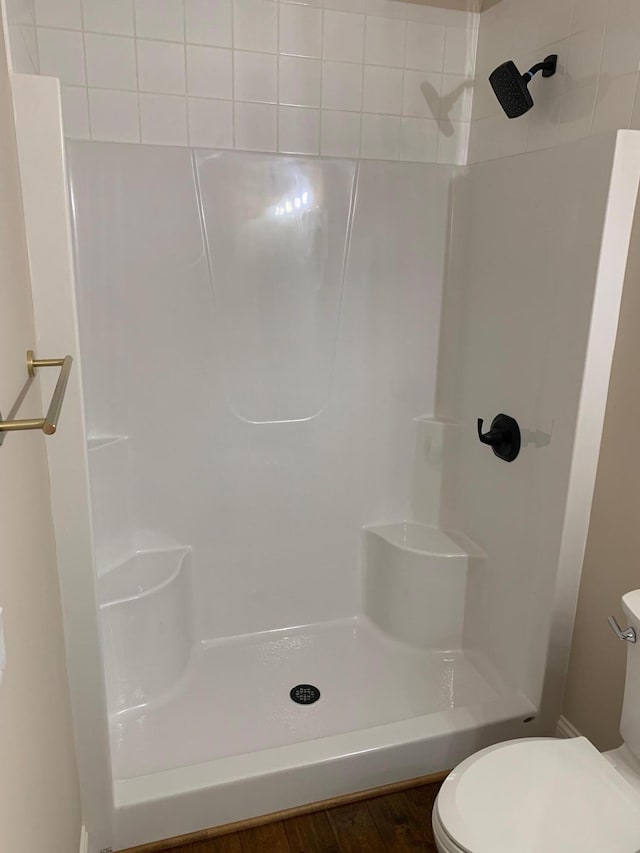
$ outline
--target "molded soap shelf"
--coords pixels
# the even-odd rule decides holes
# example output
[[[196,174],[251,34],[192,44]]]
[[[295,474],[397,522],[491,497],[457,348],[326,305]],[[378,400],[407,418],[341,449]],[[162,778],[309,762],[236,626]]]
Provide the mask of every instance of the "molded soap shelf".
[[[468,571],[484,562],[485,553],[462,534],[428,526],[412,521],[395,522],[364,527],[364,611],[385,633],[413,647],[436,649],[462,649]]]
[[[459,532],[448,531],[411,521],[402,521],[385,524],[367,525],[364,530],[380,537],[393,546],[414,553],[432,556],[453,557],[474,557],[485,558],[486,554],[468,538]]]

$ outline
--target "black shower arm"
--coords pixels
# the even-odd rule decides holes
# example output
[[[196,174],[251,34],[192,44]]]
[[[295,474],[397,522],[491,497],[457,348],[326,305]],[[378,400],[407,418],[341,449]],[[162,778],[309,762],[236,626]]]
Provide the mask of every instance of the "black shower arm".
[[[522,76],[529,81],[539,72],[550,72],[554,71],[556,66],[554,62],[549,60],[544,61],[536,64],[524,74]]]

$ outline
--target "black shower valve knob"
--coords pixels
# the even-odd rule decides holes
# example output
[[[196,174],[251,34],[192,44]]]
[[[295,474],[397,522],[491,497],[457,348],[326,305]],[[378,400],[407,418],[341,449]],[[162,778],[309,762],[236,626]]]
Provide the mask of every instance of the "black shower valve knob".
[[[515,419],[505,414],[498,414],[493,420],[488,433],[482,433],[484,419],[478,419],[477,426],[479,439],[481,443],[491,446],[495,455],[504,461],[513,462],[519,454],[521,447],[521,434],[519,426]]]

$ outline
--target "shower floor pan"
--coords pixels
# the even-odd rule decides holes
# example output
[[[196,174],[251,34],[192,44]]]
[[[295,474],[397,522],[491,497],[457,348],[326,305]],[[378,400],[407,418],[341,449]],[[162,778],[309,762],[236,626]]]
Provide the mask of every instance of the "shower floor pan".
[[[505,687],[487,665],[461,651],[434,651],[411,648],[388,637],[363,616],[338,621],[207,642],[194,649],[187,672],[173,694],[157,704],[112,715],[111,738],[118,845],[123,847],[171,836],[447,769],[475,750],[499,739],[535,734],[523,720],[536,712],[527,700]],[[295,704],[288,693],[297,684],[312,684],[320,690],[320,699],[312,705]]]

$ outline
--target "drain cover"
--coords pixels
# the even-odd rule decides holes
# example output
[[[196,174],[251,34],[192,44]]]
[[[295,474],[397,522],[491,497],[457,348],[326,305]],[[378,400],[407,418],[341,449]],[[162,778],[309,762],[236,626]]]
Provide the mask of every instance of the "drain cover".
[[[302,705],[309,705],[315,703],[320,697],[320,692],[318,688],[312,685],[306,684],[299,684],[290,690],[290,698],[295,702]]]

